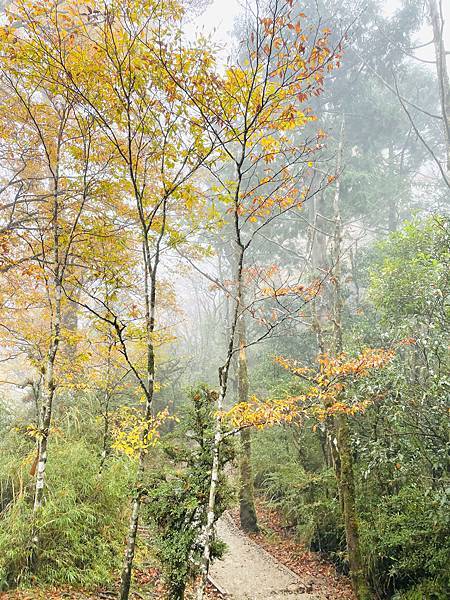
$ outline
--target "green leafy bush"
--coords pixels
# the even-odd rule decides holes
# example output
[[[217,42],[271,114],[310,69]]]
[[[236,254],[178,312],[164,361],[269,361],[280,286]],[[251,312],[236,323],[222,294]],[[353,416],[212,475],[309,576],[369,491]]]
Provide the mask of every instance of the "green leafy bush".
[[[271,430],[262,432],[255,437],[253,454],[255,480],[257,488],[282,514],[287,526],[296,530],[299,540],[312,549],[327,553],[337,560],[345,546],[344,533],[334,474],[332,470],[325,467],[317,445],[317,438],[304,432],[301,446],[294,443],[296,433],[295,428],[290,432],[278,427]]]
[[[448,600],[448,590],[439,590],[435,581],[424,581],[414,587],[406,592],[400,592],[393,595],[391,600]]]
[[[450,522],[448,511],[448,499],[442,491],[430,491],[426,494],[420,487],[403,487],[398,494],[383,498],[374,504],[361,522],[361,538],[370,581],[374,590],[382,597],[391,597],[396,592],[407,593],[396,597],[410,600],[421,598],[444,598],[444,591],[450,587],[449,568],[450,545],[448,537]],[[419,595],[426,587],[431,595]]]
[[[182,419],[179,427],[173,433],[173,440],[167,439],[164,448],[165,459],[160,468],[149,475],[144,506],[143,519],[150,526],[154,552],[161,565],[168,586],[169,598],[175,600],[184,598],[185,587],[197,574],[203,548],[198,539],[206,520],[212,462],[212,445],[214,434],[214,395],[203,385],[190,394],[192,404]],[[216,502],[216,516],[218,519],[231,501],[231,490],[223,473],[223,467],[234,456],[232,443],[229,437],[221,447],[221,465]],[[213,558],[220,556],[224,548],[223,544],[216,538],[211,549]]]
[[[334,474],[330,471],[325,470],[318,473],[309,473],[297,464],[286,464],[282,468],[266,477],[261,487],[264,494],[281,512],[288,525],[296,528],[298,539],[311,549],[333,554],[339,552],[343,549],[344,535],[341,519],[339,503],[336,495]]]

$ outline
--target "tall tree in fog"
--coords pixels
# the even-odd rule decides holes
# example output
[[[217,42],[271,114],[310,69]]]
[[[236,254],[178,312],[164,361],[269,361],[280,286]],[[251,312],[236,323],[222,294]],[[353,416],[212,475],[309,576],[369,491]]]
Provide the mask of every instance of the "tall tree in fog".
[[[249,7],[244,44],[246,49],[242,63],[239,59],[228,67],[223,77],[209,80],[203,95],[194,94],[182,80],[177,83],[189,95],[206,129],[221,151],[222,161],[213,165],[210,172],[217,181],[218,201],[225,204],[226,213],[230,215],[234,258],[232,279],[229,292],[233,302],[225,360],[219,370],[219,385],[210,490],[206,523],[200,541],[203,547],[202,576],[197,598],[203,598],[209,567],[216,515],[215,504],[219,478],[220,454],[224,433],[221,416],[229,381],[230,366],[234,355],[240,353],[241,382],[245,385],[245,348],[250,342],[244,339],[243,321],[254,309],[245,303],[244,282],[249,251],[254,240],[269,223],[302,204],[327,183],[326,175],[315,180],[311,170],[317,146],[317,133],[309,138],[305,137],[301,144],[294,144],[293,135],[314,120],[307,103],[313,95],[321,94],[326,68],[333,69],[336,54],[328,45],[328,30],[315,29],[310,38],[296,17],[290,2],[273,1],[264,9],[256,2],[256,14]],[[263,337],[269,334],[275,325],[266,320],[267,330]],[[233,169],[233,177],[227,177],[228,165]],[[248,393],[241,386],[241,393]]]

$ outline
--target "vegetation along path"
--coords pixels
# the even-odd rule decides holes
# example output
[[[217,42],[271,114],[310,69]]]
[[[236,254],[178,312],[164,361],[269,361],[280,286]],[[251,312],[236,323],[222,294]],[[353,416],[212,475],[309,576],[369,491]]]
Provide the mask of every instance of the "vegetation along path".
[[[319,600],[319,596],[307,593],[304,585],[298,576],[276,560],[262,548],[246,536],[235,524],[229,515],[225,515],[218,523],[218,535],[227,545],[227,550],[222,560],[215,562],[211,569],[211,579],[227,592],[227,597],[234,600],[283,600],[290,599]]]

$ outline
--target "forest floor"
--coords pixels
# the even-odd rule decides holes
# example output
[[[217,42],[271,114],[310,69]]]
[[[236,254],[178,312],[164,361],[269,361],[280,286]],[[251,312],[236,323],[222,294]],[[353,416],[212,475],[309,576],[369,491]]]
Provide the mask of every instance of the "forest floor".
[[[217,561],[212,565],[211,574],[213,581],[218,583],[227,593],[226,597],[235,600],[261,600],[265,599],[278,600],[298,599],[311,600],[318,600],[319,596],[307,594],[307,587],[297,575],[280,563],[258,544],[243,533],[239,529],[230,515],[225,515],[218,524],[218,537],[226,543],[227,550],[222,560]]]
[[[226,516],[220,521],[218,529],[219,537],[227,543],[228,550],[223,559],[212,566],[211,574],[214,581],[228,593],[227,597],[233,600],[258,600],[262,599],[281,600],[354,600],[349,579],[339,574],[331,563],[323,559],[319,554],[305,550],[284,527],[279,514],[261,501],[257,501],[257,508],[260,530],[259,534],[245,535],[239,528],[237,510]]]
[[[355,600],[347,577],[338,574],[334,566],[316,553],[308,551],[296,541],[283,524],[279,514],[262,501],[257,501],[257,508],[260,533],[247,535],[238,527],[238,513],[236,509],[225,515],[219,522],[218,534],[228,547],[223,559],[214,563],[211,569],[211,578],[223,595],[210,584],[207,595],[208,600]],[[113,585],[110,590],[85,591],[68,588],[47,588],[0,593],[0,600],[115,600],[117,592]],[[162,600],[166,595],[159,568],[148,566],[136,569],[134,576],[134,591],[129,600]],[[189,600],[192,592],[185,594]]]

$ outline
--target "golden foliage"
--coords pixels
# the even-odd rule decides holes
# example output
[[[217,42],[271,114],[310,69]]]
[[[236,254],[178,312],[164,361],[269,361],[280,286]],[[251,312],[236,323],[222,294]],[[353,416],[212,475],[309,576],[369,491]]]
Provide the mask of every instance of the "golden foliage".
[[[308,382],[309,386],[304,394],[277,399],[260,400],[253,395],[249,402],[237,404],[223,414],[223,418],[234,428],[253,427],[261,428],[281,423],[289,423],[302,418],[312,417],[320,421],[335,414],[342,413],[353,415],[364,410],[370,403],[370,398],[350,403],[345,400],[343,392],[355,380],[369,376],[371,372],[384,367],[392,360],[394,354],[393,350],[367,348],[354,358],[345,353],[333,357],[328,354],[318,355],[316,369],[300,366],[295,362],[280,356],[274,360],[285,369]]]
[[[141,452],[146,452],[157,444],[160,436],[160,428],[170,417],[167,409],[166,409],[147,419],[144,419],[139,409],[128,406],[121,406],[112,416],[112,437],[113,441],[111,447],[117,451],[125,454],[131,458],[137,458]]]

